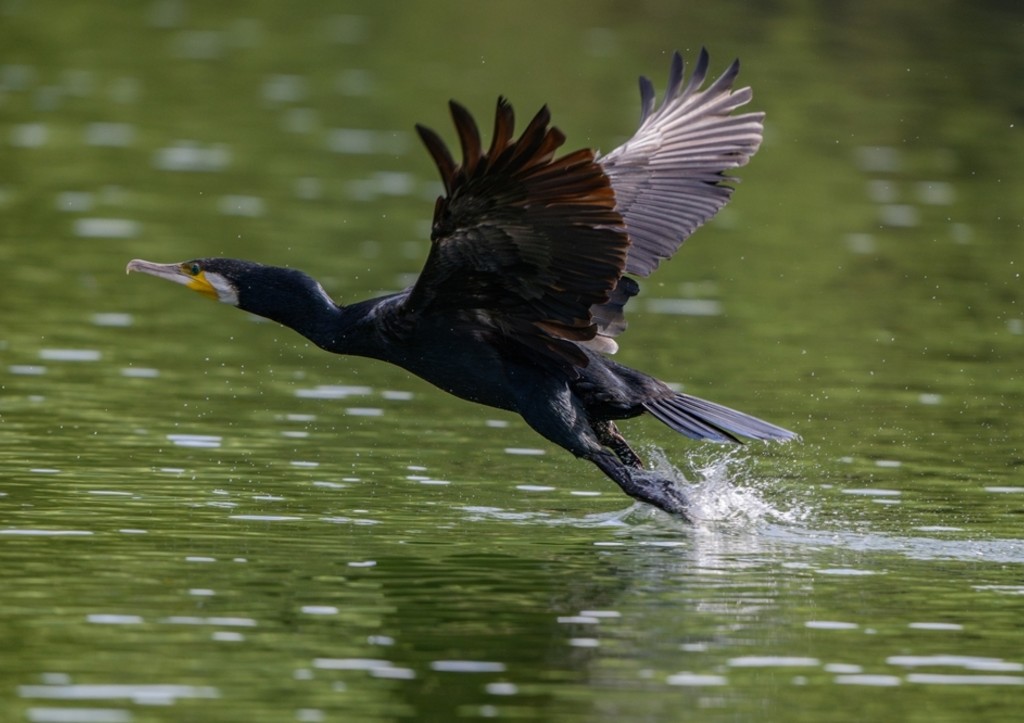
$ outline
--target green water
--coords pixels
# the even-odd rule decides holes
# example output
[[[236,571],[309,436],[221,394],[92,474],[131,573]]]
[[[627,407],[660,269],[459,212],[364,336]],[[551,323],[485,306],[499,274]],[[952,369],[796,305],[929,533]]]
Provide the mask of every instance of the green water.
[[[1024,702],[1024,386],[1022,13],[1009,3],[695,3],[71,3],[0,0],[0,720],[40,722],[506,720],[611,721],[1015,721]],[[618,358],[694,392],[799,431],[801,444],[733,449],[692,443],[645,419],[623,429],[663,471],[674,467],[691,488],[702,520],[692,527],[635,506],[596,470],[540,440],[518,418],[447,397],[394,367],[324,354],[292,333],[149,277],[123,275],[127,260],[231,255],[307,269],[343,302],[402,287],[420,269],[437,180],[411,129],[421,121],[451,136],[445,101],[455,96],[485,119],[500,92],[525,116],[546,101],[572,146],[612,147],[633,131],[638,112],[634,76],[645,72],[662,88],[671,49],[691,56],[707,44],[716,72],[737,55],[767,121],[766,140],[727,210],[642,286]]]

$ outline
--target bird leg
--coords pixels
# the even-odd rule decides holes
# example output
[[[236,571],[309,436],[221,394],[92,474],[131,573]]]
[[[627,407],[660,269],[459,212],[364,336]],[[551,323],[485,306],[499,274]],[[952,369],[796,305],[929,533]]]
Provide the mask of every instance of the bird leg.
[[[639,469],[627,467],[614,456],[606,451],[586,455],[589,460],[599,467],[605,474],[618,484],[625,493],[633,498],[652,505],[670,514],[678,515],[689,522],[694,521],[689,511],[691,506],[687,497],[672,480],[656,477],[652,474]]]
[[[610,421],[594,421],[589,418],[583,405],[571,392],[567,385],[540,375],[535,367],[511,367],[512,376],[517,377],[517,409],[527,423],[543,436],[580,458],[587,459],[596,465],[628,495],[691,522],[688,499],[672,480],[659,477],[653,472],[645,471],[641,460]]]
[[[613,451],[624,464],[634,469],[644,469],[643,461],[630,446],[615,424],[609,420],[591,422],[601,444]]]

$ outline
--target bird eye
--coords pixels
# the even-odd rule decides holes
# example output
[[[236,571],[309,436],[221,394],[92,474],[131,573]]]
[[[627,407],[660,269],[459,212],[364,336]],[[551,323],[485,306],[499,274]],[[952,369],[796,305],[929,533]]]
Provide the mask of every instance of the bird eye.
[[[190,267],[189,272],[194,276],[198,275],[202,269],[198,263],[193,263]]]

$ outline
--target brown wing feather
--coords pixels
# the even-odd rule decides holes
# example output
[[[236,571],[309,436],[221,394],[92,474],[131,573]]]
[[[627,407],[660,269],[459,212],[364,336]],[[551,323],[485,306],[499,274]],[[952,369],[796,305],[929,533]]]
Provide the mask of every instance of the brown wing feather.
[[[573,343],[593,340],[597,330],[590,308],[607,302],[623,271],[629,243],[608,177],[588,149],[555,158],[555,153],[565,140],[562,133],[549,125],[549,112],[543,107],[517,140],[514,136],[514,110],[504,99],[498,99],[493,138],[485,155],[475,121],[463,107],[453,102],[450,107],[464,158],[458,166],[437,134],[421,125],[416,128],[439,169],[446,193],[437,200],[431,235],[432,245],[424,269],[405,302],[408,313],[469,313],[506,336],[571,365],[586,364],[585,357]]]

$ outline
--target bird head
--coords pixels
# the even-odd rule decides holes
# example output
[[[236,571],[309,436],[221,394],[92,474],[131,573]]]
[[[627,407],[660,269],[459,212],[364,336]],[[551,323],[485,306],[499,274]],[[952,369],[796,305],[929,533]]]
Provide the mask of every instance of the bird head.
[[[191,260],[179,263],[161,264],[138,259],[129,261],[126,272],[136,271],[179,283],[207,297],[280,322],[298,329],[304,317],[308,317],[323,309],[337,309],[336,305],[319,283],[301,271],[235,259],[214,257]]]
[[[191,260],[179,263],[161,264],[134,258],[126,267],[127,274],[134,271],[151,275],[181,284],[212,299],[239,307],[241,282],[256,264],[228,259],[211,258]]]

